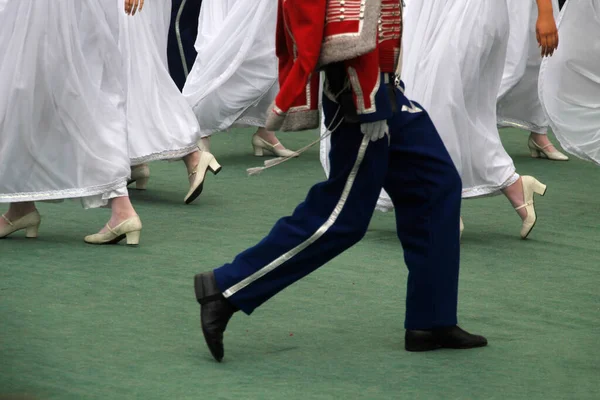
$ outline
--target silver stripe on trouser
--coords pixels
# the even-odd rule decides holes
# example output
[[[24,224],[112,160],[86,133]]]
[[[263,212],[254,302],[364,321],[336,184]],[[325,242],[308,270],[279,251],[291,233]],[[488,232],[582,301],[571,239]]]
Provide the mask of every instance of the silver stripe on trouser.
[[[187,2],[187,0],[183,0],[180,6],[176,17],[175,26],[175,30],[181,59],[183,67],[184,73],[185,78],[187,79],[189,72],[186,58],[180,31],[180,20],[184,9]]]
[[[225,291],[223,294],[225,298],[231,297],[238,292],[291,259],[314,243],[326,233],[336,221],[343,209],[353,185],[359,169],[363,161],[370,139],[365,136],[362,140],[356,160],[348,177],[340,198],[333,211],[327,220],[312,236],[294,248],[280,256],[269,264],[254,273]]]

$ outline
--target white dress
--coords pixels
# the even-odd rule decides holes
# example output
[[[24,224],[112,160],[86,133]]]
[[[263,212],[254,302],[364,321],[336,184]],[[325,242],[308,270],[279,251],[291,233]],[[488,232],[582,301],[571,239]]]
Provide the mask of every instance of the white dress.
[[[563,7],[559,23],[560,44],[553,56],[544,60],[541,68],[539,94],[543,107],[549,118],[550,126],[564,149],[570,153],[583,159],[600,164],[600,0],[568,0]]]
[[[167,40],[171,9],[171,0],[153,0],[145,2],[143,10],[132,17],[122,12],[118,14],[119,21],[118,40],[123,59],[123,71],[125,76],[127,100],[127,126],[129,137],[129,152],[132,166],[157,160],[178,159],[197,150],[196,142],[200,139],[200,129],[193,111],[173,81],[168,71],[167,58]],[[119,0],[122,9],[124,0]]]
[[[541,106],[538,94],[538,80],[539,72],[542,61],[541,51],[536,38],[536,24],[538,16],[536,0],[507,0],[508,4],[510,24],[510,31],[508,49],[501,87],[498,96],[497,110],[498,114],[498,125],[504,127],[514,127],[542,134],[547,134],[548,120]],[[553,0],[553,9],[556,17],[558,15],[559,8],[557,0]]]
[[[127,195],[126,182],[130,173],[123,92],[122,91],[120,54],[109,25],[109,19],[98,0],[0,0],[0,132],[0,202],[17,202],[83,198],[85,207],[104,206],[111,197]],[[116,0],[101,0],[117,9]]]
[[[275,37],[277,14],[277,4],[272,0],[203,0],[199,20],[199,31],[195,46],[198,55],[184,87],[183,92],[198,119],[203,137],[209,136],[215,132],[226,130],[234,124],[249,125],[261,127],[265,125],[267,109],[278,93],[278,63],[275,51]]]
[[[513,161],[503,148],[496,125],[496,98],[501,82],[508,39],[508,12],[505,0],[407,0],[404,15],[402,78],[406,86],[405,94],[409,99],[417,101],[428,111],[451,157],[461,176],[463,184],[463,199],[500,194],[500,190],[512,184],[518,180]],[[388,210],[393,206],[385,193],[378,202],[378,210]]]

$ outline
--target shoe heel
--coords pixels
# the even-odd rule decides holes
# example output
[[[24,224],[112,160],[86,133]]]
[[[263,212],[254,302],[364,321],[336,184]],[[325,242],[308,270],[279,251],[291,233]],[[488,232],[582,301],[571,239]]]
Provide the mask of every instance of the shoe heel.
[[[532,188],[534,192],[535,193],[539,195],[544,196],[546,192],[547,188],[547,186],[536,180],[533,183]]]
[[[149,179],[150,178],[142,178],[135,181],[137,190],[146,190]]]
[[[135,246],[139,245],[140,239],[141,231],[134,231],[126,233],[126,237],[127,245],[134,246]]]
[[[26,230],[26,238],[37,238],[40,224],[36,224],[38,225],[27,227]]]
[[[254,150],[254,155],[258,157],[263,157],[264,155],[264,153],[263,148],[257,146],[253,146]]]
[[[530,154],[532,158],[540,158],[541,156],[540,151],[539,151],[536,149],[530,148]]]
[[[208,169],[215,175],[219,173],[221,171],[222,167],[217,161],[216,158],[213,157],[208,166]]]

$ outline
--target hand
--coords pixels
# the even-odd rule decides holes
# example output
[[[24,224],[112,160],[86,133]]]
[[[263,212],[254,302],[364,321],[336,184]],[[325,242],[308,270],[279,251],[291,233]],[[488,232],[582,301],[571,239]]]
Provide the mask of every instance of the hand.
[[[365,123],[361,123],[361,132],[373,142],[377,141],[383,138],[388,132],[388,126],[386,120],[373,122]]]
[[[559,41],[558,32],[553,14],[550,12],[544,12],[539,14],[536,25],[536,35],[538,43],[541,48],[541,56],[544,57],[552,55],[558,46]]]
[[[144,0],[125,0],[124,6],[125,10],[125,13],[129,15],[135,15],[137,11],[141,12],[144,5]]]

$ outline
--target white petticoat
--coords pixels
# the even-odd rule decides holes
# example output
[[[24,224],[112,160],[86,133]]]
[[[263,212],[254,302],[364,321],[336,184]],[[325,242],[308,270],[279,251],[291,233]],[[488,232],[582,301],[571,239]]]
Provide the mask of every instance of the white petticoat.
[[[547,134],[548,120],[541,106],[538,94],[538,77],[542,60],[541,51],[536,38],[536,24],[538,16],[536,0],[508,0],[510,31],[507,55],[497,104],[498,126],[513,127],[542,134]],[[557,18],[559,9],[557,0],[553,0],[553,9]]]
[[[544,60],[541,68],[539,94],[543,107],[549,118],[550,126],[564,149],[575,156],[600,164],[600,0],[568,0],[563,8],[559,22],[560,45],[554,55]]]
[[[241,124],[261,127],[265,125],[267,109],[278,92],[277,74],[278,65],[275,49],[275,37],[277,13],[277,7],[273,0],[204,0],[200,12],[198,37],[195,45],[198,55],[182,92],[192,107],[200,125],[202,136],[208,136],[215,132],[226,130],[234,124]]]
[[[107,199],[126,192],[125,185],[130,172],[122,88],[120,54],[111,33],[107,16],[97,0],[1,0],[0,5],[0,152],[0,202],[38,201],[71,198],[85,198],[84,206],[97,206],[105,204]],[[101,0],[106,3],[112,2],[116,8],[115,0]]]
[[[200,139],[200,128],[192,109],[173,81],[168,71],[167,58],[167,40],[171,9],[171,0],[152,0],[146,1],[142,11],[131,17],[122,12],[118,12],[119,24],[118,37],[119,45],[123,58],[123,72],[125,76],[127,99],[127,126],[129,138],[129,152],[132,166],[157,160],[178,159],[197,150],[196,142]],[[124,0],[119,0],[120,6],[119,10],[123,9]]]

